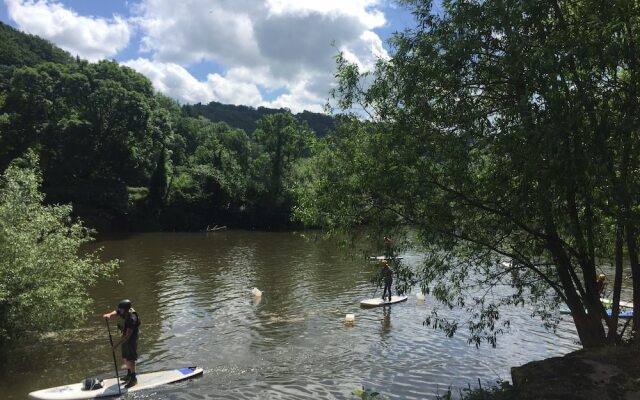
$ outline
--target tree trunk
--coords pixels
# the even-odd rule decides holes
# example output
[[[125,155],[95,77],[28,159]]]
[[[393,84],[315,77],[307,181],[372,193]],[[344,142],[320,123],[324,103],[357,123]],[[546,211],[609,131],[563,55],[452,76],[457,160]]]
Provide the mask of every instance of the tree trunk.
[[[561,242],[557,234],[552,220],[547,217],[547,242],[557,266],[558,274],[564,290],[567,304],[571,312],[581,342],[584,348],[603,347],[606,343],[606,337],[601,317],[600,310],[583,302],[577,294],[569,270],[572,266],[570,260],[562,246]],[[587,305],[588,313],[584,310]]]
[[[626,227],[627,241],[627,247],[632,274],[633,288],[633,302],[640,305],[640,265],[639,265],[637,248],[635,234],[635,228],[628,223]],[[633,319],[633,330],[637,333],[640,328],[640,312],[634,312]],[[638,345],[640,345],[640,341],[638,341]]]
[[[619,221],[616,228],[615,253],[615,272],[613,292],[612,301],[613,301],[612,308],[612,315],[608,322],[608,331],[607,340],[611,345],[619,341],[617,332],[618,318],[620,297],[623,275],[623,256],[624,234],[623,224]]]

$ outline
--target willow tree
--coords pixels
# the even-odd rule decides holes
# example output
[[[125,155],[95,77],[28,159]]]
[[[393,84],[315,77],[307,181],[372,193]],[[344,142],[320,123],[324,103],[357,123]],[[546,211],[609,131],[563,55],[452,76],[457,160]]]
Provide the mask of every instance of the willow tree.
[[[339,55],[335,96],[340,108],[364,107],[371,119],[346,118],[316,158],[317,179],[305,189],[298,214],[304,220],[337,229],[363,225],[414,229],[429,256],[417,277],[446,305],[468,307],[472,340],[495,343],[496,335],[509,322],[501,319],[500,306],[531,303],[535,314],[552,324],[559,303],[569,305],[582,345],[589,348],[620,341],[621,329],[617,316],[625,260],[632,269],[635,304],[640,304],[640,274],[637,249],[639,176],[638,101],[640,10],[635,1],[550,1],[488,0],[444,1],[435,13],[429,1],[403,1],[414,13],[417,27],[393,36],[391,58],[380,61],[374,71],[363,74]],[[600,301],[595,279],[603,260],[614,260],[613,314],[610,318]],[[452,333],[460,322],[433,315],[427,321]],[[634,327],[640,329],[639,315],[634,316]]]

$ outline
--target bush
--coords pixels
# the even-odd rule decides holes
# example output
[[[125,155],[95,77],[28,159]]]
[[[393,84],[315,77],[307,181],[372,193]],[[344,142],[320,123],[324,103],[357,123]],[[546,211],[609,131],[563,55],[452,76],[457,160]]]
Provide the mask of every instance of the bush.
[[[101,262],[95,252],[81,255],[80,246],[92,240],[91,232],[78,221],[73,221],[71,205],[43,205],[44,197],[40,190],[42,180],[36,156],[30,153],[23,159],[14,160],[0,178],[0,342],[29,333],[45,332],[71,327],[85,316],[90,303],[87,288],[95,283],[97,279],[112,275],[117,267],[118,261]]]

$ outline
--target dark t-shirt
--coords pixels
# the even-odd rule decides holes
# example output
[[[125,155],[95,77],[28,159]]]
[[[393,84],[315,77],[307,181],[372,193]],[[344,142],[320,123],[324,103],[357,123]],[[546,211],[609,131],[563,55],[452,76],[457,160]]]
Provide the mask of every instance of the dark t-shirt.
[[[391,280],[393,276],[393,270],[388,266],[382,268],[382,275],[385,280]]]
[[[127,315],[125,319],[124,325],[124,329],[123,334],[126,334],[127,329],[132,329],[133,331],[132,335],[130,340],[137,340],[138,338],[140,321],[136,312],[132,312]]]

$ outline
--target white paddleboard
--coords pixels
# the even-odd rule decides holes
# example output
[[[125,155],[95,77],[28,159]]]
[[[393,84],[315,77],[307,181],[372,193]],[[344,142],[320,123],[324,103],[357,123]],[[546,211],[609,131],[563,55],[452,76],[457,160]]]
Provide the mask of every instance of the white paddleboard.
[[[392,296],[391,301],[385,300],[381,298],[367,299],[360,302],[361,307],[373,307],[389,305],[405,301],[409,298],[405,295],[400,296]]]
[[[73,384],[55,387],[32,392],[28,395],[30,399],[50,400],[69,400],[90,399],[119,396],[118,383],[114,377],[110,379],[105,379],[102,383],[102,388],[93,390],[82,390],[82,383]],[[124,383],[120,384],[121,395],[145,389],[153,388],[162,385],[176,382],[191,378],[203,374],[203,369],[198,367],[185,368],[147,373],[137,374],[137,384],[129,389],[124,388]]]
[[[400,260],[404,257],[392,256],[386,256],[382,255],[380,256],[371,256],[368,258],[372,261],[395,260]]]

